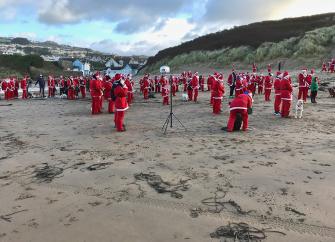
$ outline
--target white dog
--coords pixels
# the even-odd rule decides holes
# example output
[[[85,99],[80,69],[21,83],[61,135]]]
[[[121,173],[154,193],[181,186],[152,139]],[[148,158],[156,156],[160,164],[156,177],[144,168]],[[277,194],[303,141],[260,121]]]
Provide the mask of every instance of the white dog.
[[[185,93],[183,93],[181,97],[182,99],[182,101],[187,102],[188,100],[188,95]]]
[[[303,102],[304,104],[303,100],[298,100],[296,104],[295,111],[295,118],[299,118],[300,119],[302,118],[303,110]]]

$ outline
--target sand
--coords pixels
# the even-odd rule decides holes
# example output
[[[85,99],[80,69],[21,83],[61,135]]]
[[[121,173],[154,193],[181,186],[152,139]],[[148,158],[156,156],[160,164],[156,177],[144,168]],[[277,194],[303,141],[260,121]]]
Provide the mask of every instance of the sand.
[[[335,241],[335,161],[335,132],[334,123],[335,99],[328,97],[328,92],[319,92],[318,105],[306,104],[303,119],[283,119],[273,115],[273,103],[263,103],[263,96],[255,96],[254,114],[250,116],[250,132],[226,133],[220,129],[226,125],[228,116],[228,99],[224,98],[223,113],[219,116],[213,116],[209,104],[209,92],[200,93],[199,103],[182,103],[179,96],[175,100],[175,114],[188,129],[184,130],[178,123],[164,135],[161,128],[169,113],[169,107],[162,107],[160,96],[145,102],[137,92],[135,102],[126,115],[127,132],[117,134],[113,126],[113,115],[90,116],[90,100],[71,101],[59,99],[11,101],[12,106],[0,106],[0,241],[106,241],[121,242],[220,241],[209,236],[218,227],[233,222],[244,222],[260,229],[267,228],[284,232],[286,236],[275,233],[266,233],[268,241]],[[157,193],[146,181],[136,180],[134,175],[141,172],[158,174],[165,181],[175,184],[183,181],[189,189],[177,190],[183,197],[177,198],[168,193]],[[222,201],[233,201],[241,207],[242,213],[233,206],[225,205],[218,214],[200,201],[207,198],[223,196]],[[36,178],[36,171],[44,167],[44,163],[56,167],[60,173],[54,179],[43,180]],[[87,170],[90,165],[106,163],[103,170]],[[7,104],[1,99],[0,104]]]

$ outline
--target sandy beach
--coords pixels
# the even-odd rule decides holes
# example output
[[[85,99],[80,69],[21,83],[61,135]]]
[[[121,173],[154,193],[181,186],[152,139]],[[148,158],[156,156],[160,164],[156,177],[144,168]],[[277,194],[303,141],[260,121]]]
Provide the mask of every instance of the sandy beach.
[[[259,229],[269,229],[285,233],[265,232],[267,241],[335,241],[335,161],[335,129],[334,124],[335,99],[329,97],[328,92],[319,91],[318,104],[312,105],[309,100],[304,109],[303,119],[291,119],[283,119],[273,115],[273,92],[271,102],[265,104],[263,96],[255,95],[254,112],[249,118],[251,131],[227,133],[220,129],[226,125],[229,113],[227,95],[223,101],[223,114],[213,117],[209,99],[209,92],[201,92],[198,104],[181,102],[179,93],[174,101],[176,115],[186,127],[186,131],[177,123],[164,135],[161,128],[169,113],[169,106],[162,107],[160,95],[146,101],[136,92],[135,102],[126,114],[127,132],[117,133],[114,128],[113,115],[106,113],[106,102],[103,115],[90,116],[90,100],[69,101],[61,99],[0,101],[0,175],[0,241],[29,241],[36,242],[55,241],[88,242],[103,241],[122,242],[221,241],[210,236],[219,226],[242,222]],[[153,185],[148,175],[162,183]],[[161,185],[162,190],[157,190],[157,185]]]

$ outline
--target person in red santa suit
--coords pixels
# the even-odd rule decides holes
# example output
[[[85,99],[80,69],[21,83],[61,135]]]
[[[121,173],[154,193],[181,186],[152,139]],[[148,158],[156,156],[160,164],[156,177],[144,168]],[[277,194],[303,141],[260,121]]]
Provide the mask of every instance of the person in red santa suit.
[[[203,75],[202,74],[199,78],[200,89],[203,93],[204,91],[205,79]]]
[[[298,99],[304,101],[305,103],[307,99],[307,95],[306,88],[308,92],[308,89],[306,80],[307,74],[307,70],[305,69],[304,68],[300,74],[299,72],[298,78],[299,90],[298,95]]]
[[[237,97],[241,94],[243,94],[243,91],[242,78],[239,74],[236,79],[235,95],[235,97]]]
[[[103,89],[101,80],[100,82],[96,73],[95,75],[93,75],[92,79],[90,82],[90,91],[92,99],[92,106],[91,111],[92,109],[92,115],[99,114],[101,113],[101,100]]]
[[[19,80],[16,78],[14,78],[14,91],[13,92],[14,98],[18,98],[19,83]]]
[[[82,98],[85,99],[86,97],[86,79],[82,77],[80,77],[79,82],[79,86]]]
[[[22,91],[22,99],[26,99],[28,98],[27,87],[27,81],[28,77],[26,76],[21,80],[20,84]]]
[[[13,77],[11,77],[9,81],[9,88],[8,95],[10,100],[14,98],[15,82]]]
[[[257,72],[257,67],[255,63],[253,63],[252,68],[252,72],[255,73]]]
[[[103,83],[102,81],[104,96],[105,100],[107,100],[108,104],[108,113],[114,113],[114,101],[112,100],[111,93],[112,88],[113,84],[113,82],[109,75],[105,76]]]
[[[221,79],[221,75],[216,79],[214,79],[214,83],[212,91],[213,93],[213,114],[217,115],[221,113],[221,107],[223,96],[225,92],[223,81],[223,74]]]
[[[262,72],[260,76],[257,76],[257,80],[258,92],[259,95],[263,94],[264,84],[265,78]]]
[[[276,73],[276,78],[275,78],[273,86],[274,86],[275,97],[274,106],[274,114],[278,116],[280,115],[281,96],[281,76],[280,78],[281,73],[279,72]]]
[[[163,100],[163,105],[169,105],[169,92],[170,92],[168,83],[167,81],[165,82],[164,83],[162,87],[162,91],[161,93]]]
[[[176,96],[177,86],[177,78],[176,80],[175,76],[172,76],[171,91],[173,96]]]
[[[322,67],[322,72],[327,72],[327,66],[325,62],[323,62]]]
[[[126,85],[128,90],[127,95],[127,99],[128,105],[131,105],[133,102],[133,84],[131,80],[131,76],[130,75],[128,76],[127,77],[125,81],[125,85]]]
[[[54,79],[50,76],[48,78],[48,84],[47,82],[48,86],[48,97],[51,98],[49,97],[54,97],[54,93],[55,83]]]
[[[272,80],[271,75],[273,74],[269,73],[270,74],[266,76],[264,81],[265,89],[264,95],[265,99],[265,101],[271,101],[270,99],[272,87]]]
[[[228,133],[233,131],[237,115],[241,115],[243,123],[242,130],[247,132],[248,128],[248,109],[252,109],[253,98],[252,100],[252,95],[249,91],[245,93],[240,95],[232,100],[230,104],[230,115],[228,120],[227,129]]]
[[[293,87],[292,89],[291,79],[287,71],[283,73],[283,78],[280,83],[281,95],[281,117],[287,118],[289,116],[291,105],[292,99],[292,95]]]
[[[124,122],[125,115],[126,109],[127,111],[129,107],[127,101],[127,94],[128,90],[124,79],[120,78],[120,76],[115,76],[115,83],[113,87],[113,94],[116,98],[115,103],[116,112],[115,113],[115,125],[118,133],[119,132],[123,132],[126,130],[123,122]]]
[[[158,77],[156,76],[154,77],[155,89],[155,93],[160,93],[161,91],[161,89]]]
[[[144,99],[149,99],[149,94],[150,84],[148,76],[147,78],[146,76],[143,80],[143,93]]]
[[[333,60],[329,63],[329,71],[330,73],[334,73],[335,71],[335,59],[331,59]]]
[[[268,64],[267,71],[268,69],[268,73],[272,73],[272,69],[271,64]]]
[[[211,91],[211,88],[213,80],[213,76],[211,75],[209,75],[207,79],[207,91]]]
[[[9,80],[3,80],[1,84],[1,88],[4,93],[4,96],[5,100],[9,100],[8,92],[9,88]]]
[[[195,102],[197,102],[198,95],[199,89],[199,76],[197,71],[192,78],[191,83],[192,90],[193,96],[192,100]]]
[[[140,92],[143,93],[143,83],[145,76],[139,80]]]
[[[68,77],[67,84],[68,90],[67,97],[69,100],[73,100],[75,99],[74,86],[73,78],[72,75],[69,79]]]

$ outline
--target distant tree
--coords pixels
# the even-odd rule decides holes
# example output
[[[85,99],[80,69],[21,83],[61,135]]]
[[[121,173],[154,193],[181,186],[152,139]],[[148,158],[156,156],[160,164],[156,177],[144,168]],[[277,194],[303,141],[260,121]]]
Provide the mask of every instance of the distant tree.
[[[29,39],[19,37],[17,38],[12,39],[11,43],[16,44],[24,45],[28,45],[32,43],[28,40]]]

